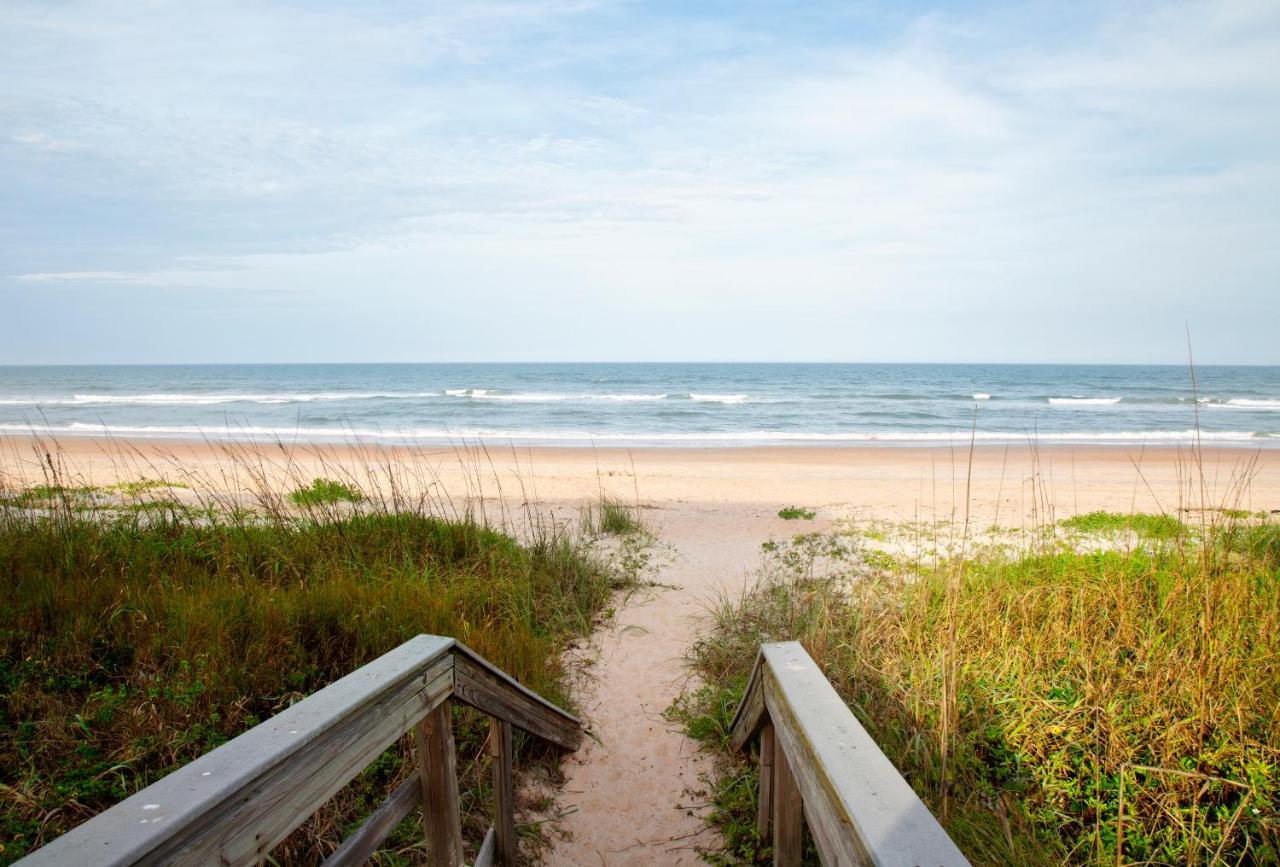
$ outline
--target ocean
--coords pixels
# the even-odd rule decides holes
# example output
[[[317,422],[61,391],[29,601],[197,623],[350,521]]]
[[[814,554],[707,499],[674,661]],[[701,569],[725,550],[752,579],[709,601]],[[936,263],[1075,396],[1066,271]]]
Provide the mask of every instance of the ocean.
[[[357,438],[428,443],[474,440],[525,445],[665,446],[967,443],[972,432],[982,442],[1190,444],[1198,427],[1204,443],[1280,447],[1280,367],[1200,367],[1195,391],[1186,366],[895,364],[583,364],[350,364],[0,367],[0,433],[69,436],[164,437],[339,442]]]

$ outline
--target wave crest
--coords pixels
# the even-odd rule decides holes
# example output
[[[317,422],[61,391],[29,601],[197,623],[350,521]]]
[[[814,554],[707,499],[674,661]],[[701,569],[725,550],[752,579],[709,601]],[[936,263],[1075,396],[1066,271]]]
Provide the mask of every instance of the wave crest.
[[[1089,397],[1074,396],[1070,397],[1049,397],[1047,402],[1051,405],[1112,405],[1120,403],[1123,398],[1117,397]]]

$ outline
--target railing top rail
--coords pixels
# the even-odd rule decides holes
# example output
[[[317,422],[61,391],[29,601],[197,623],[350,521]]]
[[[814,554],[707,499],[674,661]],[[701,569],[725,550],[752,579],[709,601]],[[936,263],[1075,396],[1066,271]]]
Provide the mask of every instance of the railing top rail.
[[[575,749],[581,738],[581,721],[526,688],[450,637],[420,635],[288,708],[59,837],[23,860],[23,865],[193,863],[255,863],[388,746],[452,695],[566,749]]]
[[[799,642],[763,644],[732,725],[733,742],[740,750],[766,722],[770,722],[803,798],[805,815],[825,863],[896,865],[968,865],[965,858],[932,814],[854,716]]]
[[[566,750],[576,750],[581,741],[583,724],[579,718],[526,687],[460,642],[455,642],[453,653],[455,660],[455,694],[458,699],[492,715],[510,722],[515,726]]]

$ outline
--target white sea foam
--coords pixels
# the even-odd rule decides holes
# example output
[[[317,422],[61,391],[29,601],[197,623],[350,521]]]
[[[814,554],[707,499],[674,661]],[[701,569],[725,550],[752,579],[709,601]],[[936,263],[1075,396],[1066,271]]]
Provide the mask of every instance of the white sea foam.
[[[0,431],[79,436],[199,437],[260,439],[299,438],[323,441],[378,440],[401,441],[449,441],[472,440],[529,441],[548,443],[577,443],[592,442],[647,443],[651,442],[768,444],[787,443],[943,443],[968,441],[971,437],[983,442],[1024,442],[1032,439],[1025,432],[967,431],[929,432],[806,432],[784,431],[687,432],[597,432],[581,430],[523,430],[415,428],[394,431],[371,428],[305,427],[157,425],[140,426],[95,424],[78,422],[67,425],[45,425],[0,423]],[[1088,443],[1191,443],[1198,439],[1209,442],[1260,444],[1273,442],[1280,445],[1280,432],[1206,431],[1183,430],[1179,431],[1144,431],[1040,433],[1033,438],[1039,442]]]
[[[744,403],[749,397],[745,394],[708,394],[690,393],[689,398],[694,401],[703,402],[711,402],[725,404],[737,404]]]
[[[617,394],[532,392],[524,393],[496,393],[485,390],[451,390],[448,394],[489,400],[515,402],[535,403],[575,401],[636,402],[647,402],[661,400],[667,397],[667,394]]]
[[[393,392],[304,392],[300,393],[231,394],[223,393],[185,394],[152,393],[121,395],[89,394],[76,394],[71,397],[0,397],[0,405],[25,406],[49,406],[138,405],[142,406],[215,405],[234,403],[280,404],[288,403],[388,399],[409,399],[440,396],[438,392],[397,393]]]
[[[981,401],[989,400],[991,398],[991,394],[987,393],[975,393],[971,396],[974,400]]]
[[[1048,403],[1052,405],[1111,405],[1120,403],[1121,397],[1089,397],[1073,396],[1071,397],[1065,397],[1049,398]]]
[[[1227,401],[1223,404],[1214,404],[1212,405],[1247,409],[1271,409],[1280,410],[1280,399],[1262,399],[1234,398]]]

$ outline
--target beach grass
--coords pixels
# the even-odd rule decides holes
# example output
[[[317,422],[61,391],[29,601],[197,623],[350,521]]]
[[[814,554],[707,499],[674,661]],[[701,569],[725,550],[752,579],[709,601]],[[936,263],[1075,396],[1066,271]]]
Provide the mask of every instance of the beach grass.
[[[1189,528],[1177,518],[1169,515],[1144,513],[1124,513],[1101,511],[1095,511],[1070,517],[1061,521],[1060,526],[1085,533],[1108,534],[1131,532],[1141,537],[1153,539],[1174,539],[1187,533]],[[1238,520],[1249,515],[1242,510],[1227,510],[1227,517]]]
[[[813,520],[816,516],[816,511],[804,507],[792,506],[788,506],[779,510],[778,517],[784,520]]]
[[[523,683],[558,703],[572,706],[560,657],[569,641],[591,633],[615,592],[634,578],[556,523],[530,513],[522,531],[502,532],[466,508],[438,515],[398,488],[395,498],[357,499],[358,510],[325,508],[352,502],[352,482],[264,486],[249,496],[205,496],[201,484],[189,484],[203,499],[178,503],[168,482],[129,489],[141,501],[86,510],[68,493],[86,487],[63,481],[58,458],[48,457],[49,484],[6,492],[0,513],[0,705],[0,863],[7,863],[421,632],[455,636]],[[411,770],[403,744],[393,747],[271,854],[275,864],[317,863]],[[486,723],[481,714],[455,709],[465,829],[473,840],[489,825],[488,772],[482,757]],[[390,840],[384,863],[415,863],[422,858],[421,833],[409,819]],[[544,754],[533,741],[522,738],[524,769]],[[408,470],[384,464],[384,479]],[[241,476],[266,477],[240,466]]]
[[[290,493],[289,498],[294,505],[305,507],[332,505],[344,502],[357,503],[365,499],[363,493],[352,485],[337,480],[326,478],[315,478],[309,485],[295,489]]]
[[[1122,551],[1078,552],[1067,547],[885,567],[861,548],[857,537],[804,538],[773,546],[753,588],[712,608],[709,634],[693,648],[692,663],[704,686],[687,694],[671,711],[692,733],[722,754],[713,818],[725,833],[726,850],[709,856],[723,863],[768,863],[755,831],[755,764],[729,753],[728,726],[761,641],[801,640],[856,716],[975,864],[1149,864],[1276,863],[1280,850],[1280,524],[1229,521],[1191,538],[1181,529],[1175,545],[1159,541]],[[1137,518],[1122,527],[1156,527],[1161,541],[1170,538],[1168,525]]]
[[[638,506],[630,505],[619,499],[603,495],[595,502],[586,504],[581,511],[580,520],[584,531],[591,535],[627,536],[633,534],[643,533],[646,529],[639,513]]]

